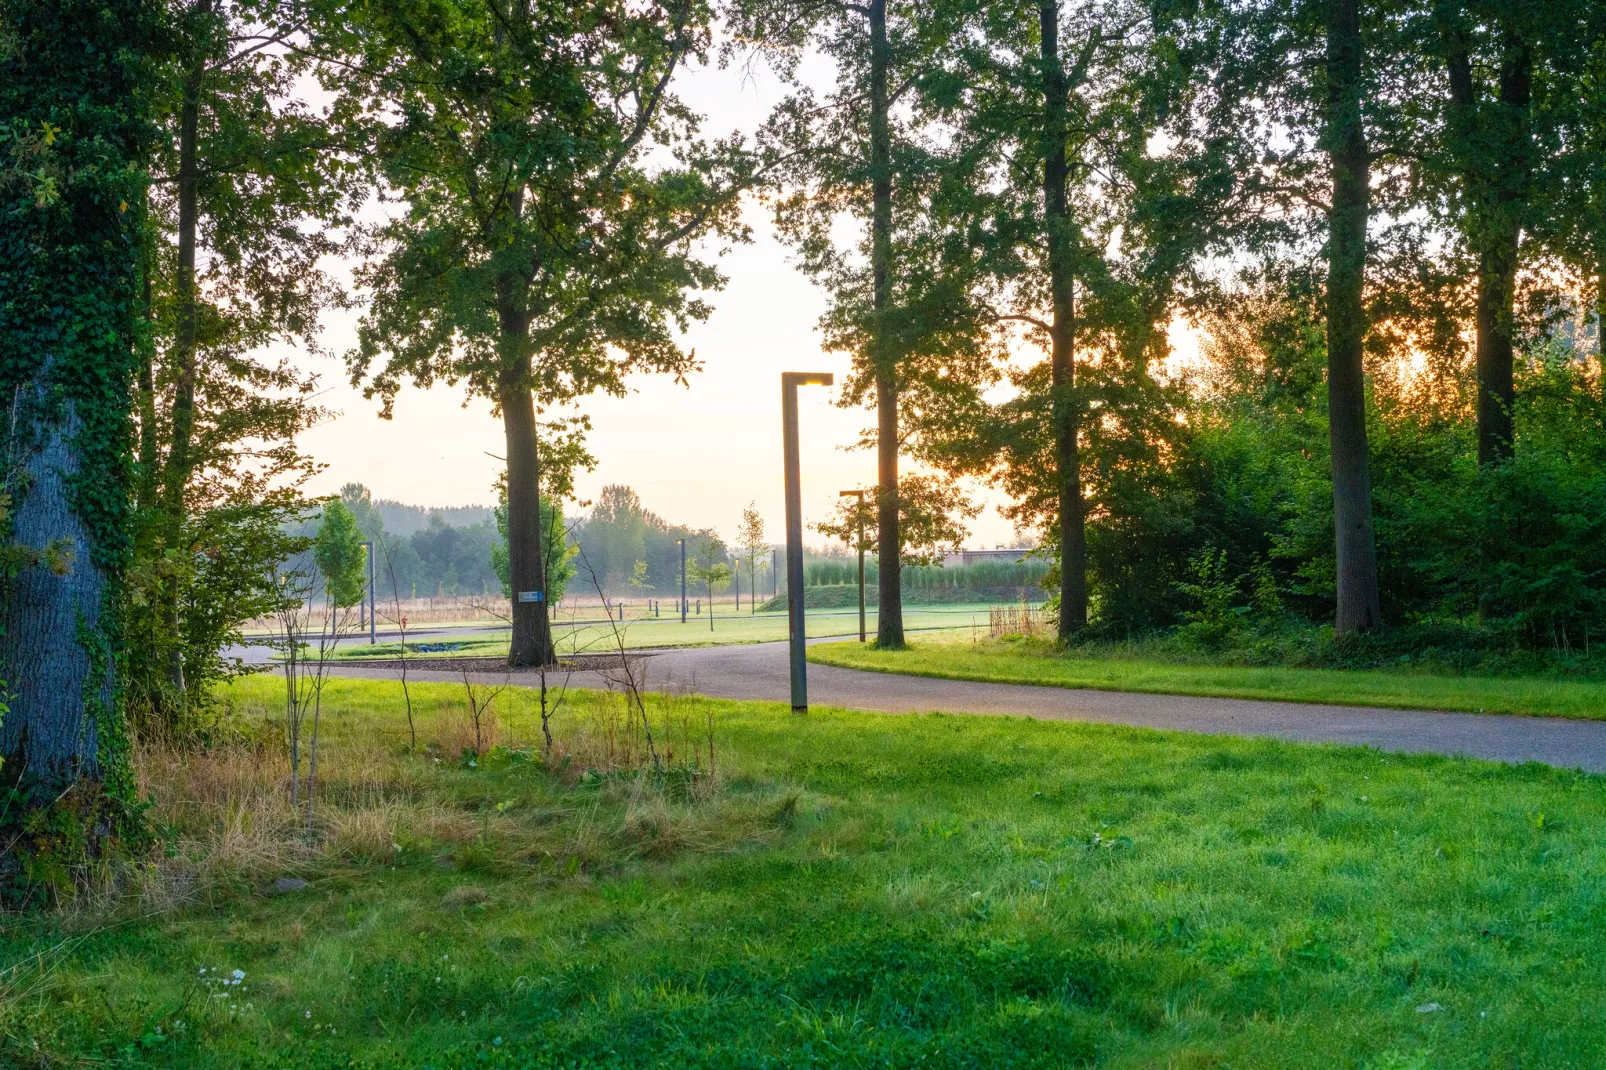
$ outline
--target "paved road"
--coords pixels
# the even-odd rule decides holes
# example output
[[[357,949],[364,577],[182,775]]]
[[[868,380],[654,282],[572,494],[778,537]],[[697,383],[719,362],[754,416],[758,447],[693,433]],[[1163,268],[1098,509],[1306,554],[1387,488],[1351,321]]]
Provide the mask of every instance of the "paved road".
[[[1021,716],[1312,742],[1370,745],[1389,751],[1458,754],[1509,762],[1534,762],[1606,773],[1606,721],[1412,711],[1251,700],[1157,695],[931,679],[810,665],[809,697],[812,704],[898,713],[921,712]],[[714,697],[787,701],[789,694],[787,651],[784,642],[657,652],[646,660],[647,684],[651,689],[684,688]],[[341,675],[392,678],[394,671],[341,666]],[[575,673],[575,686],[590,686],[601,682],[595,673]],[[410,678],[452,680],[453,674],[413,672]]]

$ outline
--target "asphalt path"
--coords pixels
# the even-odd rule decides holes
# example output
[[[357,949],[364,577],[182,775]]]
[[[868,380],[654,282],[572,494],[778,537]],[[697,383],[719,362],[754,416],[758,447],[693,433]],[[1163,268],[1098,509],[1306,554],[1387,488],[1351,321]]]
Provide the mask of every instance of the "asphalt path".
[[[1533,762],[1606,773],[1606,721],[1419,711],[1268,701],[1147,694],[946,680],[809,665],[808,694],[811,704],[893,713],[938,713],[1015,716],[1296,741],[1372,746],[1384,751],[1463,755],[1511,763]],[[687,691],[720,698],[789,701],[787,644],[765,644],[658,651],[641,660],[647,689]],[[396,670],[338,664],[330,670],[341,677],[396,678]],[[573,672],[572,686],[601,686],[607,683],[607,670]],[[456,673],[413,671],[409,679],[456,681]],[[514,673],[510,683],[534,682],[532,674]],[[486,682],[510,680],[506,673],[482,675]]]

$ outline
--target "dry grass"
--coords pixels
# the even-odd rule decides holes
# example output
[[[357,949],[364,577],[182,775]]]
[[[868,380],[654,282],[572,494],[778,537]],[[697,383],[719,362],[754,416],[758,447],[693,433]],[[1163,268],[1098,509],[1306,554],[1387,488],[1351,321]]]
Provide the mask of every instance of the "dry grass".
[[[654,695],[641,702],[626,692],[570,692],[556,705],[552,754],[541,755],[538,706],[530,691],[511,687],[498,693],[487,709],[482,689],[478,735],[466,693],[460,685],[413,685],[420,747],[411,751],[395,685],[334,681],[326,693],[317,791],[311,805],[291,806],[288,748],[272,679],[236,684],[218,737],[204,750],[146,741],[135,748],[136,774],[163,846],[133,871],[89,875],[73,907],[91,918],[131,905],[143,913],[273,891],[276,879],[311,880],[357,869],[431,858],[435,864],[496,871],[535,869],[554,879],[581,877],[634,861],[663,859],[685,851],[720,851],[769,834],[783,824],[790,807],[764,795],[732,799],[720,771],[715,718],[708,703],[688,695]]]

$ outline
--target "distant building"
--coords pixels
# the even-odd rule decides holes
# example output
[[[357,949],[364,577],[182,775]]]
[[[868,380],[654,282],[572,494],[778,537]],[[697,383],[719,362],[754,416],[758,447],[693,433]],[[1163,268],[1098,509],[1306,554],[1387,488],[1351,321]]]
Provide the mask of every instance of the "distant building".
[[[965,566],[985,563],[1012,564],[1020,563],[1032,550],[1031,546],[1012,548],[982,549],[960,549],[944,555],[941,564],[945,567]]]

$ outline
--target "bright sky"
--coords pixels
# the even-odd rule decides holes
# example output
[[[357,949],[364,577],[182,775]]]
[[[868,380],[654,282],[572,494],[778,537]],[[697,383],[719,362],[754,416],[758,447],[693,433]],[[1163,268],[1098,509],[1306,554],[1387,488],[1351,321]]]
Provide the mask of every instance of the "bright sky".
[[[607,482],[633,486],[646,506],[672,522],[712,528],[731,539],[745,505],[756,501],[772,540],[781,541],[784,529],[779,375],[783,371],[831,371],[841,380],[848,368],[848,356],[821,352],[816,324],[825,306],[825,296],[792,266],[791,252],[775,238],[765,208],[752,203],[746,212],[754,243],[734,248],[720,263],[730,283],[709,298],[716,312],[685,336],[704,366],[684,388],[663,377],[637,376],[628,398],[592,398],[584,407],[594,422],[589,444],[598,466],[577,478],[578,494],[588,500]],[[377,405],[349,386],[338,360],[313,361],[327,390],[321,401],[340,415],[303,436],[303,447],[329,467],[310,487],[316,493],[332,492],[348,481],[362,482],[377,496],[423,505],[489,504],[504,448],[501,426],[484,401],[463,406],[463,393],[441,385],[427,392],[408,388],[398,397],[392,422],[377,419]],[[834,508],[840,490],[874,485],[874,451],[849,450],[873,415],[835,407],[836,389],[811,387],[800,392],[804,524],[820,521]],[[765,71],[755,79],[712,67],[687,74],[680,88],[686,102],[707,116],[704,133],[753,132],[782,94],[782,85]],[[1015,545],[1013,526],[991,505],[971,524],[971,546]],[[341,354],[354,342],[357,314],[326,317],[325,348]],[[998,495],[977,495],[996,505]]]

